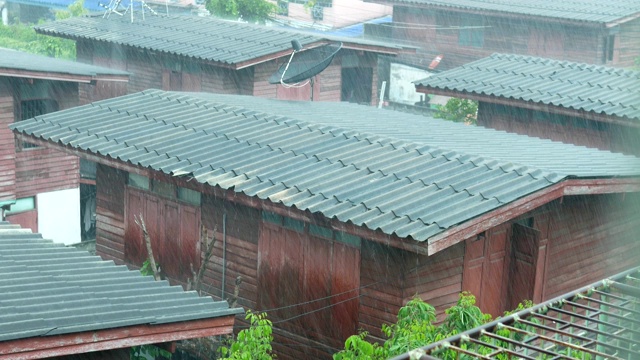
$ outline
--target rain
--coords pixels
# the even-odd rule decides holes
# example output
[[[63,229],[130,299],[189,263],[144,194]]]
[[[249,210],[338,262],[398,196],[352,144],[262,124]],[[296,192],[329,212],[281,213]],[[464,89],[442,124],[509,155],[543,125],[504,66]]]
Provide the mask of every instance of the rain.
[[[640,359],[638,340],[640,289],[640,67],[640,2],[625,0],[560,2],[552,0],[74,0],[0,0],[0,358],[157,359]]]

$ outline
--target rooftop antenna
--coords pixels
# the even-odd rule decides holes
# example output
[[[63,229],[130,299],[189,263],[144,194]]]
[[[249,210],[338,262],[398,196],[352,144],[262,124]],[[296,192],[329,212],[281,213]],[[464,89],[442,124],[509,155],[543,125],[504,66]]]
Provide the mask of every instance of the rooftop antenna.
[[[134,0],[129,0],[128,6],[124,6],[122,3],[122,0],[110,0],[108,4],[99,3],[99,6],[105,8],[105,13],[104,11],[103,17],[108,19],[110,15],[114,13],[118,15],[123,16],[130,12],[131,21],[133,24],[134,16]],[[142,15],[142,19],[145,20],[145,9],[149,10],[154,16],[159,14],[154,10],[147,4],[145,0],[137,0],[140,4],[140,8]]]
[[[287,63],[282,65],[269,79],[269,83],[274,84],[280,84],[285,87],[289,88],[294,87],[302,87],[310,84],[311,88],[310,96],[310,100],[313,101],[313,89],[315,76],[321,72],[329,66],[335,56],[342,46],[341,42],[323,45],[312,49],[304,50],[302,46],[298,40],[295,39],[291,41],[293,51]]]

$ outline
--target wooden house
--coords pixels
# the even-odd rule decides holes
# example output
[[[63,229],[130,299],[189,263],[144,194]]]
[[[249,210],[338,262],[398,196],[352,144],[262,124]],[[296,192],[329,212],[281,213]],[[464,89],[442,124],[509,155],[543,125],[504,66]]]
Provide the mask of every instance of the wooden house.
[[[238,303],[246,308],[266,311],[275,325],[274,346],[280,358],[326,358],[343,345],[344,339],[362,329],[381,339],[381,324],[394,322],[399,307],[417,295],[434,305],[439,313],[456,302],[462,289],[475,294],[483,311],[498,315],[524,299],[545,300],[636,264],[640,253],[637,234],[640,223],[640,158],[344,102],[294,102],[235,95],[146,91],[42,116],[10,126],[19,139],[66,152],[97,162],[97,253],[116,262],[139,266],[148,257],[135,218],[141,215],[146,221],[158,261],[168,279],[182,284],[206,259],[199,235],[201,225],[215,235],[214,253],[206,263],[204,291],[220,299],[234,293],[237,277],[241,277]]]
[[[36,26],[36,32],[76,40],[78,61],[125,70],[132,73],[128,91],[135,92],[151,88],[170,90],[250,95],[290,100],[309,100],[312,94],[315,101],[351,101],[371,104],[376,102],[378,90],[377,59],[379,54],[394,55],[402,51],[403,47],[358,39],[347,39],[329,67],[315,78],[313,92],[310,85],[294,86],[273,85],[268,82],[269,77],[284,63],[289,60],[292,50],[292,40],[297,39],[305,49],[317,47],[340,40],[264,26],[222,20],[211,17],[149,16],[144,19],[136,18],[133,22],[127,17],[113,16],[107,19],[100,16],[74,18]]]
[[[0,222],[0,284],[3,290],[0,294],[0,359],[35,359],[50,358],[64,360],[101,359],[130,360],[130,348],[139,345],[157,344],[170,351],[175,349],[175,341],[233,333],[234,317],[244,311],[240,308],[232,308],[224,301],[215,301],[209,297],[199,297],[195,291],[188,292],[165,281],[154,281],[153,276],[143,276],[137,271],[132,271],[84,251],[54,243],[31,231],[6,222]]]
[[[7,125],[35,116],[84,104],[90,101],[125,94],[129,74],[122,71],[30,54],[13,50],[0,48],[0,172],[0,197],[7,220],[42,233],[55,241],[81,242],[81,205],[79,159],[74,156],[26,142],[17,141]]]
[[[536,359],[553,357],[564,358],[602,358],[634,359],[640,357],[636,330],[640,324],[635,307],[640,300],[640,267],[635,267],[585,286],[544,302],[469,330],[462,334],[458,334],[393,358],[393,360],[428,360],[449,359],[453,356],[466,356],[480,358],[489,353],[494,357],[519,357]],[[518,336],[505,337],[505,329]]]
[[[421,47],[416,56],[403,57],[407,64],[426,69],[437,55],[443,56],[437,69],[446,70],[490,55],[495,52],[545,57],[561,60],[625,67],[633,66],[635,58],[640,56],[637,34],[640,29],[640,3],[626,0],[597,1],[593,0],[560,1],[552,0],[520,1],[506,0],[368,0],[372,2],[393,6],[393,21],[392,40],[405,40]]]
[[[323,0],[314,2],[310,8],[305,0],[290,0],[286,1],[278,0],[276,2],[278,9],[273,21],[292,26],[302,28],[309,28],[321,30],[334,30],[390,15],[393,11],[391,6],[372,3],[361,0]]]
[[[435,94],[475,100],[479,102],[477,120],[479,125],[521,134],[640,156],[640,72],[630,70],[519,55],[494,54],[488,57],[416,82],[417,93]]]

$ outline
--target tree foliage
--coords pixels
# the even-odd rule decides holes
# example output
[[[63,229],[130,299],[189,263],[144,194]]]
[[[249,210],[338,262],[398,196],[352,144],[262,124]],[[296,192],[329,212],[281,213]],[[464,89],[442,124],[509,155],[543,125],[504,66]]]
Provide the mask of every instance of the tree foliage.
[[[445,105],[436,105],[436,112],[434,113],[434,117],[457,122],[463,122],[466,124],[476,124],[477,118],[478,103],[472,100],[455,98],[450,98]]]
[[[268,360],[273,358],[271,342],[273,341],[272,330],[272,322],[267,319],[266,313],[254,313],[247,309],[246,319],[250,322],[249,328],[240,331],[235,339],[230,342],[229,346],[220,347],[221,359],[238,360]]]
[[[205,6],[208,11],[215,16],[223,18],[236,19],[240,18],[246,21],[253,22],[263,23],[276,13],[277,8],[276,5],[266,0],[207,0]]]
[[[45,35],[37,34],[33,28],[29,25],[17,23],[7,26],[0,24],[0,47],[8,48],[46,56],[74,60],[76,55],[75,41]],[[86,13],[83,0],[78,0],[69,6],[68,10],[56,11],[56,19],[63,19],[75,16],[79,16]]]

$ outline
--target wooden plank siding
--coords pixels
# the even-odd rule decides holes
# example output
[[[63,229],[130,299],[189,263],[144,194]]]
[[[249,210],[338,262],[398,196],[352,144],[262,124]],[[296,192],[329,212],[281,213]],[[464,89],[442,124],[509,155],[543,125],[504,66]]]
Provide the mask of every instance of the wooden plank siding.
[[[617,36],[618,40],[617,46],[615,50],[617,57],[616,61],[611,65],[623,67],[631,67],[635,65],[637,60],[640,56],[640,49],[638,35],[640,32],[640,18],[638,18],[620,25],[620,31]]]
[[[480,15],[484,27],[482,46],[462,45],[460,39],[460,27],[464,27],[463,19],[476,15],[470,12],[421,9],[416,7],[394,6],[393,21],[399,23],[417,23],[425,25],[422,29],[417,28],[407,29],[400,27],[394,29],[392,36],[396,39],[406,39],[415,45],[422,47],[415,55],[402,55],[398,58],[408,65],[426,68],[435,55],[445,54],[438,68],[444,70],[454,68],[497,52],[546,57],[555,59],[596,64],[606,64],[616,66],[632,66],[634,58],[640,55],[640,50],[637,45],[638,19],[620,25],[620,39],[615,50],[621,56],[607,63],[604,54],[604,39],[609,31],[603,27],[591,26],[554,22],[548,20],[534,21],[525,17],[508,17]]]
[[[34,148],[32,149],[25,149],[16,153],[15,164],[15,169],[16,183],[15,194],[17,198],[22,198],[32,196],[41,193],[65,189],[73,189],[79,187],[79,157],[64,153],[47,148]]]
[[[14,122],[15,117],[14,110],[14,102],[12,86],[7,78],[0,78],[0,168],[3,170],[0,173],[0,200],[15,199],[16,180],[15,175],[15,149],[16,145],[14,136],[8,125]]]
[[[96,175],[96,253],[104,259],[112,260],[118,264],[125,264],[124,246],[125,224],[125,189],[127,177],[127,173],[98,163]]]
[[[363,241],[361,249],[360,286],[359,328],[369,332],[370,337],[381,340],[384,336],[380,330],[383,323],[390,324],[395,323],[398,311],[403,304],[403,292],[404,282],[402,270],[408,256],[406,252],[370,241]]]
[[[456,245],[432,256],[417,255],[409,256],[409,260],[404,260],[408,268],[405,271],[404,279],[405,285],[403,291],[403,304],[416,297],[418,297],[435,307],[437,314],[437,320],[441,322],[444,318],[444,310],[455,304],[462,289],[463,267],[464,262],[465,246],[464,242]]]
[[[514,133],[558,141],[566,143],[635,155],[640,155],[640,145],[637,140],[640,136],[640,129],[631,127],[589,120],[562,115],[510,106],[500,105],[482,101],[479,103],[478,118],[478,125]]]
[[[636,194],[613,194],[604,195],[565,197],[562,202],[556,201],[550,207],[551,219],[549,233],[549,242],[545,273],[545,284],[543,292],[543,300],[549,299],[603,278],[615,274],[640,263],[640,249],[637,230],[640,226],[640,219],[637,215],[640,209],[640,196]]]

